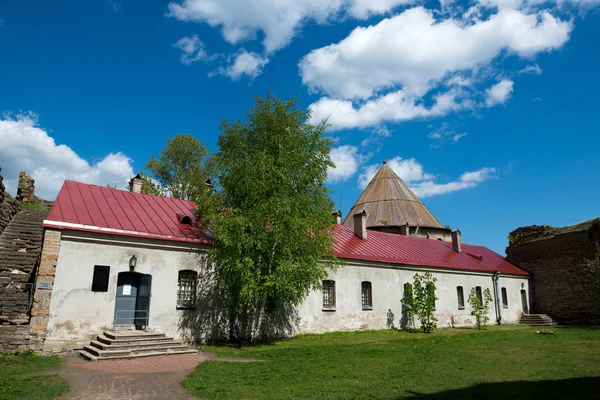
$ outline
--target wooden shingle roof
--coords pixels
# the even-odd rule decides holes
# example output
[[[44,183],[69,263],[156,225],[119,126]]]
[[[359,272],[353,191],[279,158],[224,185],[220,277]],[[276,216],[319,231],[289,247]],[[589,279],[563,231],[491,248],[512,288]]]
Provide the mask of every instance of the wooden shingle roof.
[[[385,161],[354,205],[344,220],[343,225],[353,226],[353,214],[364,209],[367,213],[367,227],[388,226],[401,226],[407,223],[411,226],[443,228],[441,224],[414,193],[390,167]]]

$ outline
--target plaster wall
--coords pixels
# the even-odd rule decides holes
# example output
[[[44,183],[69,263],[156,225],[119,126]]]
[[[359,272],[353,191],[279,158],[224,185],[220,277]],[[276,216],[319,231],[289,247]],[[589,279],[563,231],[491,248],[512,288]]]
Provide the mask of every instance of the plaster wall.
[[[412,283],[415,272],[423,273],[429,269],[423,268],[387,266],[379,264],[368,265],[351,262],[331,275],[329,279],[335,280],[336,286],[336,311],[326,311],[322,310],[322,292],[313,291],[298,310],[298,333],[316,333],[340,330],[375,329],[404,327],[405,323],[402,319],[402,300],[405,282]],[[429,270],[437,279],[437,290],[436,315],[439,327],[464,326],[474,325],[475,319],[470,315],[471,309],[467,301],[471,288],[481,286],[483,292],[488,287],[494,298],[492,274],[484,274],[449,272],[431,269]],[[523,311],[521,304],[521,283],[527,290],[528,278],[500,276],[498,294],[501,302],[501,287],[507,287],[508,307],[501,310],[503,323],[517,323]],[[361,296],[361,281],[371,281],[373,310],[363,310]],[[457,286],[463,286],[465,306],[464,310],[458,310]],[[491,324],[496,323],[496,312],[491,302],[489,315]],[[417,319],[416,327],[420,326]]]
[[[214,330],[216,325],[226,325],[227,312],[217,306],[219,299],[206,287],[212,284],[203,278],[198,289],[198,305],[196,310],[178,310],[176,306],[178,270],[195,270],[202,276],[210,276],[203,255],[208,246],[128,238],[63,230],[49,312],[45,349],[78,348],[104,330],[112,329],[118,274],[129,271],[128,263],[133,254],[138,258],[136,272],[152,275],[152,284],[149,323],[150,329],[178,338],[194,338],[194,332]],[[336,311],[322,311],[322,291],[313,291],[296,311],[290,333],[315,333],[344,330],[397,328],[403,325],[401,301],[404,283],[413,282],[414,273],[430,270],[437,278],[437,294],[436,315],[441,327],[474,325],[467,300],[472,287],[481,286],[483,291],[489,287],[494,297],[492,274],[468,273],[375,263],[349,261],[329,278],[336,281]],[[499,287],[507,287],[509,308],[502,309],[503,323],[516,323],[522,313],[520,296],[521,284],[527,290],[528,278],[500,276]],[[110,265],[109,287],[107,292],[91,292],[94,265]],[[363,310],[361,300],[361,281],[372,282],[373,310]],[[456,286],[463,286],[465,310],[458,310]],[[495,323],[496,317],[494,305],[490,304],[490,323]]]
[[[144,240],[143,245],[138,239],[117,238],[118,242],[100,242],[107,236],[65,231],[62,236],[50,308],[45,349],[50,350],[58,348],[77,348],[104,330],[112,329],[114,315],[118,273],[129,271],[129,259],[134,255],[138,258],[135,272],[152,275],[152,283],[149,322],[150,329],[180,338],[178,326],[182,311],[176,308],[178,270],[192,270],[199,271],[204,247],[199,245],[178,244],[174,242],[167,248],[164,242]],[[91,292],[94,265],[110,266],[109,288],[107,292]]]

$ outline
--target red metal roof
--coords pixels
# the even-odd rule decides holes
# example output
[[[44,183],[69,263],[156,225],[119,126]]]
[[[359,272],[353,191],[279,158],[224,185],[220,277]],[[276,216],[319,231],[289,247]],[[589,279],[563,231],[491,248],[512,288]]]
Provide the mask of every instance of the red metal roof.
[[[199,229],[194,226],[179,223],[185,215],[194,219],[195,202],[135,193],[66,180],[43,226],[51,228],[66,229],[165,240],[212,244],[212,236],[209,231]],[[369,230],[366,241],[354,236],[353,227],[334,225],[334,251],[338,258],[381,262],[404,265],[427,266],[461,270],[520,275],[528,276],[527,272],[510,263],[498,254],[482,246],[463,244],[461,253],[454,252],[451,243],[435,240],[399,235]]]
[[[413,237],[368,230],[366,241],[355,236],[353,227],[334,225],[334,232],[335,242],[334,247],[335,254],[338,258],[382,262],[397,264],[424,266],[493,273],[497,271],[504,274],[522,275],[527,276],[529,273],[508,262],[505,258],[485,247],[466,244],[462,244],[460,254],[453,250],[451,243],[437,240]]]
[[[51,210],[42,226],[63,229],[68,229],[92,232],[99,232],[124,236],[142,237],[154,239],[202,243],[212,243],[211,233],[206,230],[200,230],[196,226],[179,223],[185,215],[194,220],[195,202],[136,193],[66,180],[63,185]]]

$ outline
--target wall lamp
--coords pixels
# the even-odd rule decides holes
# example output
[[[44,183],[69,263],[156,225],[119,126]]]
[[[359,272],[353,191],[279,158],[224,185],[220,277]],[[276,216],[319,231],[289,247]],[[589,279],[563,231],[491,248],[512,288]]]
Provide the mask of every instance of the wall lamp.
[[[134,254],[130,259],[129,262],[129,268],[131,272],[133,272],[136,266],[137,263],[137,259]]]

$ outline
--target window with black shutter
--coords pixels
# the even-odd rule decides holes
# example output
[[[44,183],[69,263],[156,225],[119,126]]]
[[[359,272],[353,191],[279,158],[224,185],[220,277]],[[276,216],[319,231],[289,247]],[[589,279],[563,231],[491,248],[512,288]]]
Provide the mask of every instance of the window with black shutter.
[[[95,265],[93,273],[92,286],[91,290],[94,292],[106,292],[108,291],[110,271],[110,266]]]

